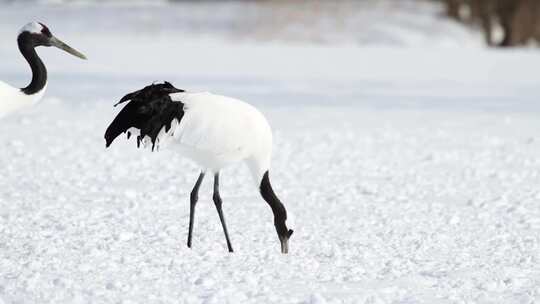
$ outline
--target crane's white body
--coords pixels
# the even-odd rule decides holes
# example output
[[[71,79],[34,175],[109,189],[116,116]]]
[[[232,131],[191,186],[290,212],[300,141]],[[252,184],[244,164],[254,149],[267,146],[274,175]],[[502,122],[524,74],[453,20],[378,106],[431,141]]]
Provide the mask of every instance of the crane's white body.
[[[18,88],[13,87],[1,81],[0,82],[0,118],[8,115],[18,111],[32,106],[36,104],[43,96],[45,92],[46,87],[37,93],[30,95],[25,94]]]
[[[175,119],[168,133],[163,129],[158,138],[159,146],[167,145],[169,148],[178,150],[183,155],[193,160],[205,170],[216,172],[230,164],[245,161],[248,165],[256,183],[259,184],[265,172],[269,170],[272,146],[272,131],[265,117],[253,106],[237,99],[205,92],[199,93],[183,92],[170,94],[171,100],[183,103],[184,115],[179,124]],[[149,144],[149,137],[143,141]]]

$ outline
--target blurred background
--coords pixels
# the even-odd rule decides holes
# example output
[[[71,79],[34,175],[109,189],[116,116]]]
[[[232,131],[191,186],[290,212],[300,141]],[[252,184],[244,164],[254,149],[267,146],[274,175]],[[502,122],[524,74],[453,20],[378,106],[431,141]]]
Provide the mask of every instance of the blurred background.
[[[449,19],[474,33],[481,33],[486,45],[506,47],[511,46],[537,45],[540,40],[540,2],[533,0],[353,0],[326,1],[322,0],[299,0],[295,1],[275,0],[190,1],[185,0],[0,0],[2,6],[17,6],[32,11],[31,7],[50,6],[52,10],[76,6],[85,6],[99,17],[93,27],[103,30],[112,29],[119,30],[123,27],[133,27],[143,32],[152,32],[165,26],[174,26],[197,34],[218,32],[243,38],[271,40],[309,41],[315,43],[329,43],[344,42],[366,44],[379,42],[394,43],[419,42],[411,37],[402,37],[400,33],[406,31],[419,35],[457,35],[450,32],[441,32],[442,19]],[[118,7],[139,7],[128,12]],[[157,18],[152,18],[152,13],[167,13]],[[400,27],[399,33],[391,33],[397,29],[392,26]],[[117,24],[118,18],[122,18],[123,24]],[[164,11],[155,7],[168,7]],[[128,14],[130,22],[124,22]],[[427,25],[436,25],[435,29]],[[434,19],[441,19],[438,23]]]
[[[540,42],[540,2],[535,0],[441,0],[445,3],[447,16],[467,25],[480,29],[483,33],[487,44],[491,46],[499,46],[504,47],[526,45]]]

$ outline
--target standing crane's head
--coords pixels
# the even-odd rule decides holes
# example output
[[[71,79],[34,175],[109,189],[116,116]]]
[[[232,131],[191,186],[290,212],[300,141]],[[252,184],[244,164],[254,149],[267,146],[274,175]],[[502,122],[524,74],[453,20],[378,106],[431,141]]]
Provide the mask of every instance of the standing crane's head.
[[[32,47],[44,46],[48,47],[53,46],[65,51],[70,54],[79,58],[83,59],[87,59],[85,55],[74,49],[54,36],[52,34],[48,27],[41,23],[37,22],[30,22],[23,27],[20,32],[18,38],[20,46],[21,45]]]

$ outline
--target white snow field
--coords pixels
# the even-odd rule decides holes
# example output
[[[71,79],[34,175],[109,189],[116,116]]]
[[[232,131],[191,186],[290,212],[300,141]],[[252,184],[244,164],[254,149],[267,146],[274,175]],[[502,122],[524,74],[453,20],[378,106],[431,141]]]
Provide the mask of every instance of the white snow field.
[[[37,19],[49,25],[53,33],[90,57],[87,63],[53,49],[39,49],[49,69],[50,81],[46,97],[38,106],[0,121],[0,303],[491,303],[540,303],[540,60],[538,49],[488,50],[479,45],[478,35],[437,17],[436,6],[396,0],[362,10],[360,21],[368,26],[351,30],[311,25],[284,27],[282,34],[272,37],[241,27],[264,15],[260,28],[269,27],[267,11],[250,2],[247,12],[238,2],[166,5],[115,6],[38,4],[0,4],[0,79],[22,87],[29,79],[29,70],[14,44],[17,31],[27,21]],[[245,166],[232,167],[222,172],[221,187],[225,215],[235,252],[229,255],[211,196],[211,178],[207,178],[201,189],[195,224],[193,249],[186,248],[190,192],[199,172],[195,164],[167,150],[154,153],[137,149],[134,141],[121,141],[105,150],[104,131],[119,109],[111,106],[124,95],[153,81],[169,80],[182,89],[203,90],[238,97],[258,106],[271,122],[275,133],[272,180],[290,215],[289,226],[294,230],[288,255],[281,255],[270,209],[259,195]],[[338,40],[309,39],[315,33]]]

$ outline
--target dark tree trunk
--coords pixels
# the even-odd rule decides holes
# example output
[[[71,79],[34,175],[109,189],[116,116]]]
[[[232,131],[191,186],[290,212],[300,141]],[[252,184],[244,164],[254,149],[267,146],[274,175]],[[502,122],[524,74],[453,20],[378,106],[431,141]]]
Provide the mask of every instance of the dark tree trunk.
[[[459,0],[445,0],[446,4],[446,12],[448,16],[456,20],[460,20],[460,9],[461,1]]]
[[[504,47],[523,45],[534,39],[540,41],[540,0],[443,0],[446,6],[446,13],[449,17],[473,26],[478,26],[482,29],[487,44],[492,46],[496,45]],[[501,41],[494,41],[493,34],[493,26],[497,23],[503,28],[503,36]],[[466,17],[459,13],[464,6],[470,13]]]

